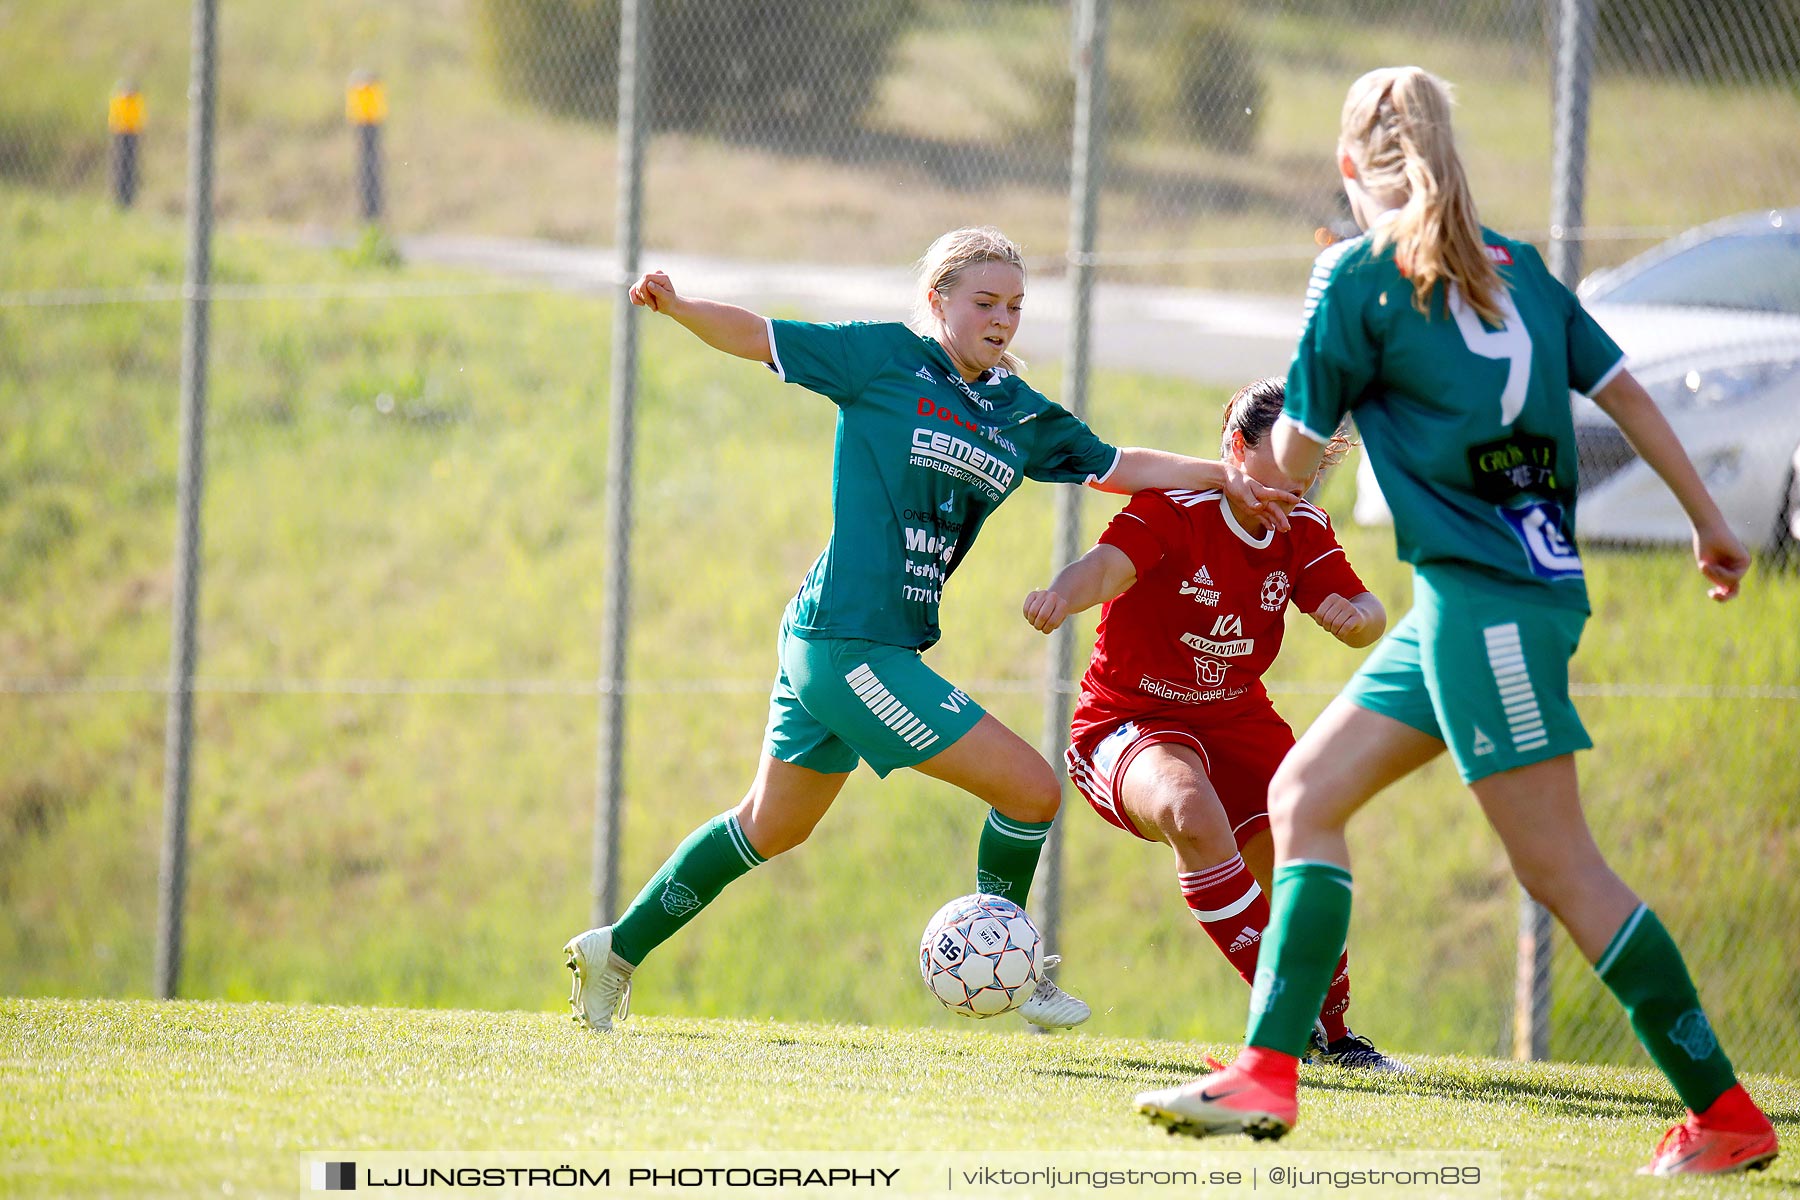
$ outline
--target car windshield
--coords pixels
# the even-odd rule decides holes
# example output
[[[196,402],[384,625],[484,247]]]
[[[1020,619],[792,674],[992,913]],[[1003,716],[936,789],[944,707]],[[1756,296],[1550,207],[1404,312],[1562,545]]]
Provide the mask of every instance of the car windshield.
[[[1785,233],[1731,234],[1713,238],[1674,255],[1620,281],[1600,287],[1591,298],[1611,303],[1713,307],[1726,309],[1800,314],[1800,236]]]

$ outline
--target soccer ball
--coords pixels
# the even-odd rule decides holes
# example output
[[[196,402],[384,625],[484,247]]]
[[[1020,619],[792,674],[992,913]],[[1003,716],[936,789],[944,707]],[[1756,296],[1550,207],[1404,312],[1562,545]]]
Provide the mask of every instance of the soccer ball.
[[[996,895],[977,893],[954,899],[942,907],[928,923],[920,943],[919,960],[922,979],[939,1001],[952,1011],[975,1019],[1010,1012],[1030,998],[1042,975],[1043,949],[1039,932],[1019,905]]]

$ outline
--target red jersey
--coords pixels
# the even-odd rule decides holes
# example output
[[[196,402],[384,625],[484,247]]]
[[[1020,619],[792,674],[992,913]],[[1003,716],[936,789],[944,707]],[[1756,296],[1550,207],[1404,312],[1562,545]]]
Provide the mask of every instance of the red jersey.
[[[1134,564],[1137,580],[1126,592],[1104,606],[1092,659],[1083,679],[1072,731],[1076,746],[1084,746],[1087,732],[1111,730],[1121,719],[1163,717],[1187,722],[1197,717],[1196,706],[1243,699],[1267,701],[1261,678],[1280,650],[1289,603],[1310,614],[1333,592],[1349,599],[1367,590],[1348,562],[1322,509],[1303,501],[1290,513],[1290,532],[1250,535],[1238,523],[1221,491],[1139,491],[1098,539],[1123,551]]]

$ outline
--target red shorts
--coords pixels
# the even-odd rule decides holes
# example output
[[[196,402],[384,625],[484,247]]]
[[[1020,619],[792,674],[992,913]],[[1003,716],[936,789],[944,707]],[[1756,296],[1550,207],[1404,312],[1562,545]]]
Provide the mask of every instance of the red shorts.
[[[1269,704],[1247,707],[1233,705],[1216,720],[1175,720],[1166,715],[1093,725],[1064,753],[1072,781],[1098,814],[1112,824],[1144,840],[1159,840],[1144,836],[1115,798],[1131,763],[1142,750],[1155,744],[1180,744],[1196,750],[1230,823],[1239,848],[1268,825],[1268,788],[1274,772],[1295,741],[1291,729]]]

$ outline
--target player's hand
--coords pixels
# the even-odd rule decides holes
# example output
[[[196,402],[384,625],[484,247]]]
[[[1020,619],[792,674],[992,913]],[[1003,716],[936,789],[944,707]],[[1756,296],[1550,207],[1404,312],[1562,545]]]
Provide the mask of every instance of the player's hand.
[[[1368,616],[1350,600],[1336,593],[1331,593],[1310,616],[1323,629],[1341,639],[1361,633],[1367,626]]]
[[[1698,570],[1712,584],[1707,594],[1717,602],[1728,601],[1737,594],[1742,579],[1751,565],[1750,555],[1739,539],[1721,521],[1717,526],[1704,529],[1696,527],[1693,538],[1694,551]]]
[[[1228,462],[1223,463],[1225,474],[1225,492],[1243,507],[1254,512],[1277,531],[1286,532],[1291,528],[1287,513],[1301,500],[1303,493],[1268,487],[1257,481],[1239,466]]]
[[[649,308],[655,312],[666,312],[679,298],[668,275],[660,270],[643,274],[629,289],[630,300],[635,305]]]
[[[1069,613],[1068,600],[1059,593],[1045,589],[1031,592],[1024,600],[1023,614],[1028,623],[1039,631],[1047,634],[1057,629],[1066,619]]]

